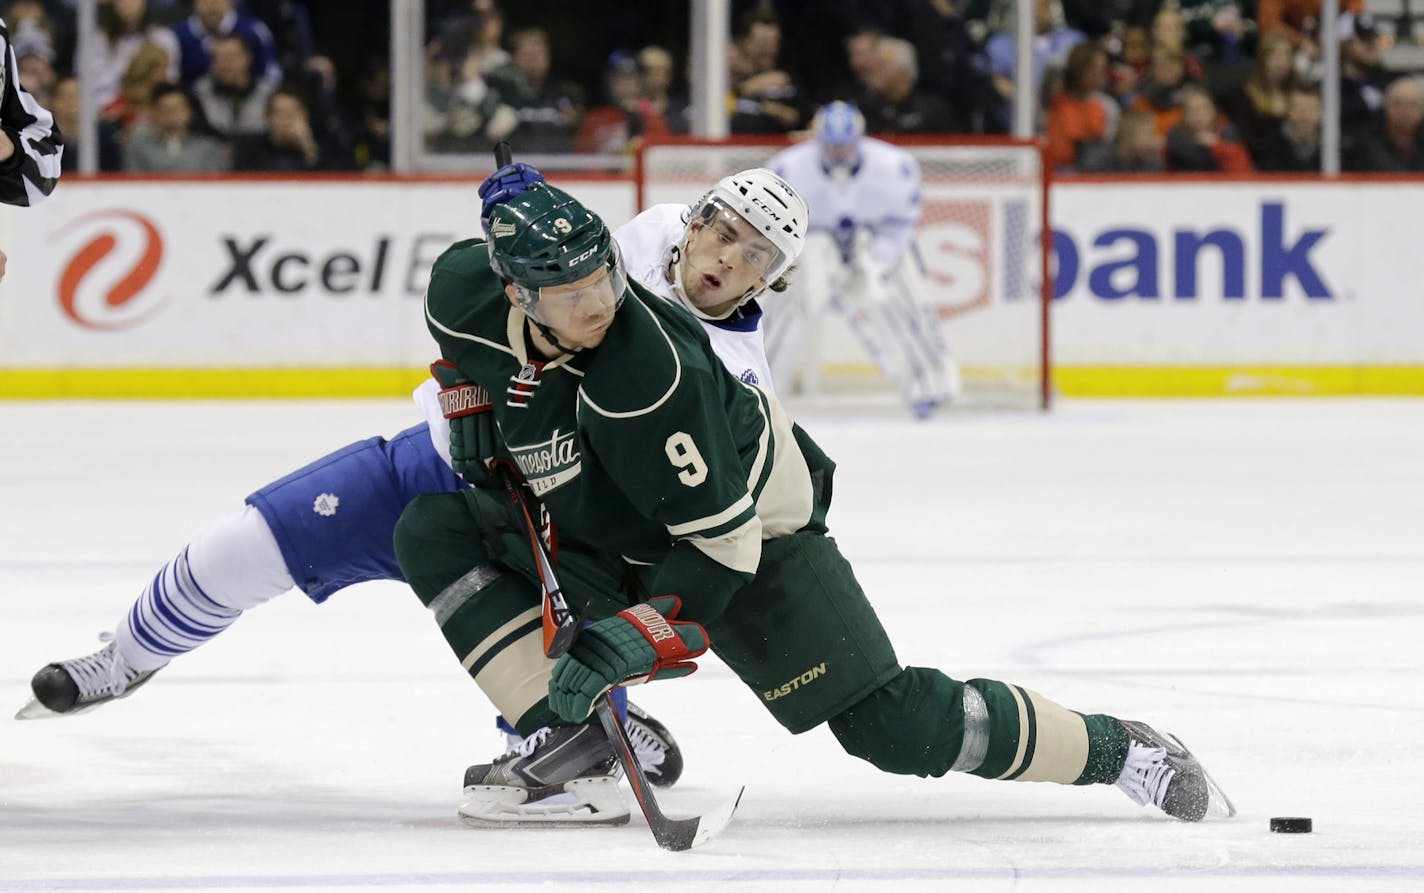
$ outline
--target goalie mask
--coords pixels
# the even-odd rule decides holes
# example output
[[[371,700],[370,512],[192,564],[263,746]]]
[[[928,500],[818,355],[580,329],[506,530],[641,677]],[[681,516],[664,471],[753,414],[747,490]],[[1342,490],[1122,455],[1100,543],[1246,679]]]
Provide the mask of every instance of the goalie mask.
[[[783,276],[795,262],[804,246],[809,214],[805,201],[785,180],[765,168],[743,171],[724,178],[690,208],[688,226],[683,242],[672,250],[668,273],[679,299],[697,316],[706,319],[722,319]],[[708,280],[716,292],[722,273],[729,277],[752,275],[752,281],[739,291],[703,300],[695,293]],[[696,258],[715,254],[721,267],[711,271],[692,270]],[[690,286],[684,277],[697,280]]]
[[[491,268],[500,278],[514,287],[519,308],[532,319],[552,342],[559,344],[547,327],[559,325],[569,313],[592,302],[621,304],[627,289],[627,276],[615,242],[603,221],[566,192],[541,182],[507,202],[495,207],[490,215],[487,244]]]
[[[842,101],[834,101],[820,108],[813,121],[812,129],[821,148],[823,164],[829,169],[850,169],[859,165],[859,144],[865,132],[865,119],[854,106]]]

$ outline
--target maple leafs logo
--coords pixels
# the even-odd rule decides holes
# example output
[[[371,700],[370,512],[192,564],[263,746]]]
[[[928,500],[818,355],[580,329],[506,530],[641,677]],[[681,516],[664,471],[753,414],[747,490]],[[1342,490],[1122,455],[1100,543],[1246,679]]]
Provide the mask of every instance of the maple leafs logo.
[[[324,517],[330,517],[335,515],[340,502],[340,500],[336,495],[328,493],[322,493],[314,500],[313,509],[315,513]]]

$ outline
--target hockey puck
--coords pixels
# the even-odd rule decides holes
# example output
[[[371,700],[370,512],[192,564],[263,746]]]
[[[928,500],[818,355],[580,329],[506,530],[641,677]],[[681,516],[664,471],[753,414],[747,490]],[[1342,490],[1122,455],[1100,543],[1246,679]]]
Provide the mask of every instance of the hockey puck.
[[[1307,817],[1272,817],[1269,823],[1270,832],[1285,833],[1310,833],[1313,829],[1312,819]]]

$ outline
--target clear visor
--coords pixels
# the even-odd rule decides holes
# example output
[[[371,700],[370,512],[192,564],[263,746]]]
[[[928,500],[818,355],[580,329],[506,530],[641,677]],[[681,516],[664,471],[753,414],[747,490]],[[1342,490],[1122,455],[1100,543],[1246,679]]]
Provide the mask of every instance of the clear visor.
[[[565,285],[543,287],[535,291],[521,285],[515,285],[521,308],[528,315],[541,324],[558,327],[583,318],[589,318],[616,311],[623,301],[627,290],[627,277],[620,253],[614,243],[610,262],[590,277]]]
[[[781,263],[784,255],[765,235],[734,210],[715,197],[710,197],[703,204],[699,216],[704,224],[703,238],[712,238],[735,253],[747,266],[761,276]]]

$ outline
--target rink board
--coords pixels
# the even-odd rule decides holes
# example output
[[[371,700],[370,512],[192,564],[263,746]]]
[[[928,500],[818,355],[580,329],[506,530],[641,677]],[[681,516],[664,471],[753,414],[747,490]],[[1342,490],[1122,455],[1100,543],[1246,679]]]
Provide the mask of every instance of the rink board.
[[[421,299],[431,263],[452,240],[477,235],[478,204],[473,179],[335,179],[318,180],[66,181],[50,200],[33,209],[0,209],[0,243],[11,258],[0,292],[0,397],[113,396],[360,396],[400,394],[420,379],[435,350],[422,318]],[[1424,394],[1424,304],[1416,296],[1424,265],[1408,222],[1424,195],[1419,182],[1250,180],[1228,182],[1058,183],[1051,194],[1057,254],[1052,348],[1055,386],[1068,395]],[[632,184],[622,180],[570,180],[571,189],[611,221],[623,221],[635,211]],[[990,304],[980,317],[968,312],[951,319],[950,334],[970,361],[993,347]],[[845,327],[830,326],[825,341],[832,373],[865,371],[864,359]],[[948,268],[974,261],[937,241],[925,247]]]

